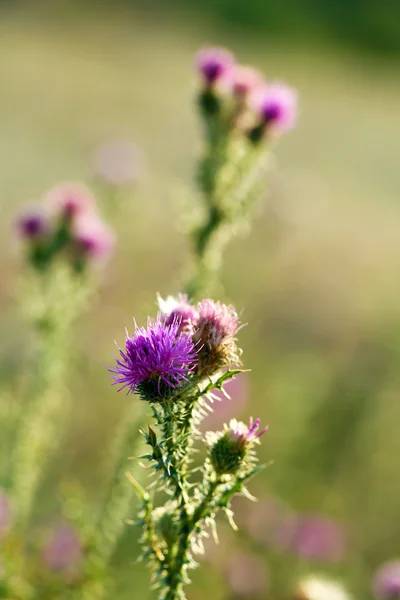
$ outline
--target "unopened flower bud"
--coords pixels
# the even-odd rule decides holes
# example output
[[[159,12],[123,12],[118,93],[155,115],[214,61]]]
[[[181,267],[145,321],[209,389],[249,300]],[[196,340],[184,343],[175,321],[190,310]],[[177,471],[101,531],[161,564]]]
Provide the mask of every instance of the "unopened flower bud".
[[[244,460],[249,454],[254,445],[258,442],[260,437],[267,431],[268,426],[259,431],[260,425],[260,418],[255,421],[251,418],[248,427],[245,423],[232,419],[228,425],[224,424],[224,431],[217,433],[211,432],[206,433],[206,440],[210,448],[210,461],[215,470],[218,475],[229,474],[234,474],[238,472],[242,465]]]

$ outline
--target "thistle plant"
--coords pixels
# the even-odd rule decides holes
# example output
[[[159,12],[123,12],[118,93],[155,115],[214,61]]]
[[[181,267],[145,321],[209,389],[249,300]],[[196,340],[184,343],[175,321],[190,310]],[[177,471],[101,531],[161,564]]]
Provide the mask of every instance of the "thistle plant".
[[[138,522],[142,528],[143,556],[151,566],[154,582],[160,589],[160,600],[185,599],[184,586],[189,582],[188,571],[196,565],[194,556],[202,550],[202,540],[210,527],[215,532],[215,518],[218,512],[223,511],[235,528],[230,504],[234,494],[249,495],[245,484],[262,468],[257,463],[255,448],[267,428],[260,429],[260,420],[250,420],[248,425],[233,419],[219,432],[208,432],[202,440],[198,428],[209,402],[213,400],[212,390],[222,389],[228,379],[240,373],[237,366],[241,352],[237,344],[236,334],[240,328],[239,318],[233,307],[206,299],[192,305],[183,295],[174,302],[172,298],[159,302],[162,309],[154,320],[149,318],[146,329],[136,326],[133,335],[127,334],[125,347],[120,349],[115,366],[109,368],[114,385],[130,394],[134,393],[149,405],[154,420],[143,433],[150,452],[141,458],[148,461],[154,475],[150,494],[130,475],[131,480],[141,500]],[[195,462],[196,442],[202,443],[206,458],[200,465]]]
[[[196,68],[200,77],[200,87],[197,100],[204,133],[205,143],[204,151],[198,166],[197,181],[202,210],[202,219],[193,223],[191,235],[194,253],[194,268],[185,290],[192,297],[199,297],[213,286],[221,263],[223,249],[231,237],[250,217],[253,206],[265,190],[265,172],[268,166],[268,157],[273,141],[293,126],[296,120],[297,100],[295,91],[282,83],[266,83],[260,73],[252,67],[238,64],[232,54],[226,50],[218,48],[205,48],[196,55]]]

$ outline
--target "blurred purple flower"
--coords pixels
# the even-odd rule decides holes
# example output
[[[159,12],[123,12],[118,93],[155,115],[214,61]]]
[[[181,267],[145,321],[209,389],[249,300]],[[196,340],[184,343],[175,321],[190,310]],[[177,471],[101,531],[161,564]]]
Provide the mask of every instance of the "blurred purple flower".
[[[226,580],[229,587],[234,596],[239,598],[252,597],[265,597],[268,587],[268,573],[266,565],[257,558],[247,553],[238,553],[232,559],[228,565],[225,572]]]
[[[400,598],[400,559],[388,562],[382,565],[375,574],[373,581],[373,591],[377,600],[395,600]]]
[[[54,529],[47,543],[43,549],[42,556],[43,561],[50,570],[62,572],[70,574],[76,572],[79,568],[83,560],[83,551],[80,537],[73,527],[67,524],[62,524]]]
[[[268,130],[271,126],[276,132],[284,132],[289,130],[294,126],[297,115],[297,95],[295,91],[284,84],[277,83],[267,84],[254,92],[250,99],[250,104]]]
[[[10,529],[12,524],[13,515],[13,511],[10,500],[6,494],[0,489],[0,538],[6,535]]]
[[[94,167],[96,176],[106,184],[113,187],[124,187],[130,185],[141,177],[144,171],[144,162],[142,154],[134,144],[127,140],[114,140],[100,146],[97,150],[94,157]]]
[[[231,85],[233,93],[238,96],[243,97],[259,88],[263,81],[262,74],[257,70],[251,66],[243,65],[235,65],[230,74]]]
[[[17,220],[17,230],[21,238],[33,240],[42,237],[47,230],[48,226],[46,216],[40,208],[35,208],[30,211],[20,216]]]
[[[78,215],[73,224],[73,238],[78,250],[82,251],[87,256],[100,259],[104,259],[108,258],[112,251],[115,243],[115,238],[113,233],[109,227],[94,213]]]
[[[195,347],[190,337],[182,333],[178,333],[180,325],[178,321],[169,325],[163,324],[159,315],[155,321],[148,320],[147,329],[135,326],[135,333],[126,339],[125,351],[119,350],[120,356],[115,367],[110,367],[109,371],[113,374],[113,385],[121,385],[120,390],[128,387],[128,393],[133,393],[139,385],[147,382],[155,384],[159,394],[163,393],[161,387],[171,390],[181,385],[188,378],[196,363],[196,354]]]
[[[285,550],[296,554],[304,558],[311,560],[317,560],[329,562],[335,562],[343,559],[346,552],[346,537],[343,527],[337,522],[321,515],[293,515],[288,514],[282,521],[277,533],[277,545]]]
[[[93,212],[96,206],[96,202],[89,189],[81,183],[69,182],[58,184],[47,193],[45,200],[50,212],[57,216],[59,215],[70,218],[87,213]]]
[[[197,69],[204,79],[207,85],[211,85],[215,83],[228,75],[233,67],[234,63],[234,57],[230,52],[222,48],[202,48],[196,55],[195,61]]]

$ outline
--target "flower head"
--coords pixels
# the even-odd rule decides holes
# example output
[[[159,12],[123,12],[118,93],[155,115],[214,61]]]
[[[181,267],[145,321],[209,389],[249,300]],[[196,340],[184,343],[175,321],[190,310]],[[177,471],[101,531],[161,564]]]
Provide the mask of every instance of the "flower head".
[[[268,131],[272,128],[275,132],[282,133],[288,131],[294,126],[297,114],[297,94],[293,89],[283,84],[277,83],[268,84],[253,93],[250,99],[250,105],[258,116],[261,122],[260,126],[263,132]]]
[[[126,186],[137,180],[141,175],[143,171],[143,157],[137,148],[129,140],[116,140],[100,146],[96,152],[94,158],[94,164],[95,174],[107,185],[118,188]]]
[[[239,318],[233,306],[223,304],[209,299],[205,299],[198,303],[197,307],[198,315],[197,327],[192,339],[199,346],[199,358],[197,370],[199,376],[209,376],[214,374],[224,367],[228,367],[240,363],[239,352],[237,347],[235,338],[236,334],[239,329]]]
[[[206,85],[211,86],[229,74],[234,64],[234,57],[230,52],[222,48],[204,48],[197,53],[196,58],[196,65],[197,69],[200,73],[205,81]]]
[[[56,186],[47,193],[46,202],[51,212],[57,216],[59,215],[65,218],[72,219],[79,215],[93,211],[95,207],[96,202],[89,190],[83,185],[79,183],[63,183]]]
[[[263,78],[260,72],[251,66],[243,65],[235,65],[230,75],[232,90],[235,95],[240,97],[244,97],[258,88],[259,88],[263,80]]]
[[[206,435],[206,441],[210,448],[210,457],[211,463],[218,474],[234,474],[240,469],[246,456],[251,458],[251,451],[254,445],[259,442],[259,438],[268,430],[268,426],[264,427],[260,432],[260,418],[254,422],[252,416],[248,425],[235,419],[224,425],[224,431],[220,432],[208,432]]]
[[[21,216],[17,221],[17,230],[21,238],[29,240],[36,240],[41,237],[47,232],[48,226],[47,220],[45,214],[39,208],[35,208]]]
[[[192,335],[197,324],[198,318],[198,310],[189,302],[187,294],[179,294],[177,298],[169,295],[165,300],[158,296],[158,303],[161,313],[161,318],[166,325],[170,325],[174,322],[179,322],[179,332],[184,331],[189,335]]]
[[[121,385],[120,389],[128,388],[128,394],[137,391],[141,394],[142,398],[151,401],[159,401],[173,395],[174,391],[188,381],[195,366],[197,357],[194,343],[190,337],[179,331],[180,324],[177,320],[168,325],[164,323],[159,315],[155,321],[149,319],[147,328],[140,328],[135,325],[135,332],[131,337],[127,337],[124,351],[119,349],[120,357],[116,360],[117,365],[109,369],[115,385]]]
[[[85,257],[102,258],[107,258],[111,252],[113,248],[115,240],[113,233],[99,217],[95,214],[84,214],[77,217],[73,224],[72,233],[73,242],[77,250],[82,253]]]
[[[68,573],[74,573],[80,565],[83,559],[83,553],[81,541],[76,531],[69,524],[62,524],[55,528],[43,550],[42,555],[43,561],[50,570]]]
[[[400,598],[400,560],[393,560],[382,565],[376,573],[373,582],[373,589],[375,597],[379,600],[394,600]]]

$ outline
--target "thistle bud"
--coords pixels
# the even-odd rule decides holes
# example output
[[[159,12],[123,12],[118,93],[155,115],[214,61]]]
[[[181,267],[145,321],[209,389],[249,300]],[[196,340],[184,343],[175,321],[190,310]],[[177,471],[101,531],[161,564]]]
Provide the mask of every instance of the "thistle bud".
[[[233,419],[227,424],[224,425],[224,431],[215,433],[210,431],[206,435],[206,441],[210,448],[210,460],[213,467],[218,475],[229,474],[234,474],[238,472],[242,466],[246,458],[252,458],[249,456],[254,444],[259,443],[259,438],[267,431],[268,426],[259,431],[260,425],[260,418],[253,422],[253,418],[251,418],[248,426],[244,423]]]
[[[166,507],[159,507],[153,511],[153,521],[155,525],[155,529],[156,533],[168,546],[172,546],[177,540],[179,528],[179,524],[176,519],[176,515],[173,509]]]
[[[198,355],[197,376],[202,377],[213,375],[222,369],[231,366],[240,362],[240,352],[237,346],[235,337],[239,327],[239,318],[233,306],[229,306],[206,298],[197,305],[198,315],[197,327],[193,337],[193,341],[198,349]]]

